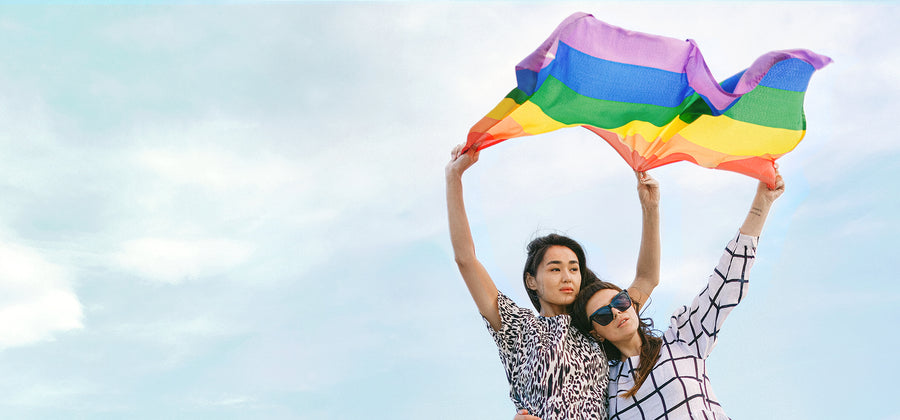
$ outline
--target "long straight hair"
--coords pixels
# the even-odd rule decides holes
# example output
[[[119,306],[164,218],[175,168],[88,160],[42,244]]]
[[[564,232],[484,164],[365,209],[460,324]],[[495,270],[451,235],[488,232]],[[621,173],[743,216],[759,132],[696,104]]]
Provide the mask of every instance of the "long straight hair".
[[[637,332],[641,340],[640,360],[634,378],[634,386],[620,398],[629,398],[635,395],[649,375],[659,358],[662,341],[658,331],[653,329],[653,321],[649,318],[640,318],[641,304],[632,301],[639,319],[639,324]],[[590,338],[600,342],[604,349],[611,364],[622,362],[622,352],[607,340],[596,340],[591,333],[593,329],[593,324],[586,313],[587,303],[593,295],[601,290],[610,289],[618,291],[623,290],[616,285],[598,279],[583,286],[573,303],[571,313],[572,321],[576,328]]]

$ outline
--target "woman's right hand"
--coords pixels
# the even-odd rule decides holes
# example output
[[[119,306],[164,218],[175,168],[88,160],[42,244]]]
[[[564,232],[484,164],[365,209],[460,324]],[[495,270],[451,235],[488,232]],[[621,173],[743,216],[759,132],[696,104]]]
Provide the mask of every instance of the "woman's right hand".
[[[774,186],[770,187],[764,182],[760,181],[757,187],[757,191],[747,216],[743,224],[740,229],[740,232],[746,235],[759,237],[761,233],[768,214],[773,203],[777,199],[782,195],[785,189],[785,184],[783,179],[776,169],[776,181]]]
[[[477,151],[477,145],[473,145],[464,154],[462,151],[466,144],[459,144],[452,149],[451,154],[451,160],[447,165],[445,170],[447,177],[461,177],[462,173],[478,161],[480,151]]]
[[[523,410],[518,410],[516,415],[513,420],[541,420],[538,416],[529,415],[527,410],[525,409],[521,409]]]
[[[760,180],[757,189],[757,196],[765,202],[771,204],[778,198],[781,196],[785,189],[785,184],[783,178],[776,169],[775,173],[776,175],[776,181],[774,186],[770,186]]]

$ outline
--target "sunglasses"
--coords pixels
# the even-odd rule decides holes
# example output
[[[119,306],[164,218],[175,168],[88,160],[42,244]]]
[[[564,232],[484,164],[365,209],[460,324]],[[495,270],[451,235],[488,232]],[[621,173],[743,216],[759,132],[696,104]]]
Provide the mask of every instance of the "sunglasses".
[[[599,308],[589,316],[590,320],[602,326],[608,325],[615,317],[612,311],[612,307],[621,312],[625,311],[632,306],[632,301],[626,290],[622,290],[621,292],[614,296],[609,304]]]

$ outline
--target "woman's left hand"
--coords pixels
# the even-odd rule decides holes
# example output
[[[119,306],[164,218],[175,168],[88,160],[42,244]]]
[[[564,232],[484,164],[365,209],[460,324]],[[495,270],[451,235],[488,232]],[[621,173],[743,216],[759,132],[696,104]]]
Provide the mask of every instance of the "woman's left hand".
[[[638,181],[637,188],[640,202],[643,207],[658,207],[660,200],[660,192],[659,183],[651,176],[646,172],[642,172],[634,171]]]
[[[523,410],[518,410],[515,417],[514,416],[514,420],[541,420],[540,418],[536,416],[530,415],[526,409],[521,409]]]

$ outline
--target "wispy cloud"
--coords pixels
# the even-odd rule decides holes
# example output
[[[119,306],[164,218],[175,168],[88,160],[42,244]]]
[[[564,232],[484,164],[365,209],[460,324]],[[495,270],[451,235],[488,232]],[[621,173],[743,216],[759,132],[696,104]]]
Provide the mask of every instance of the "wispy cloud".
[[[0,400],[1,405],[22,407],[28,409],[39,409],[43,407],[58,405],[64,405],[71,408],[76,408],[87,404],[86,397],[97,394],[98,389],[87,381],[79,380],[55,383],[34,383],[6,389]],[[17,377],[18,381],[26,378]]]
[[[253,404],[258,401],[256,397],[245,395],[224,395],[208,399],[194,399],[195,403],[202,406],[211,406],[228,407],[245,406]]]
[[[0,303],[0,349],[16,346],[20,346],[53,339],[57,333],[83,328],[83,320],[82,306],[70,283],[71,276],[64,268],[49,261],[37,251],[26,247],[7,242],[0,242]]]
[[[895,110],[897,48],[885,47],[898,8],[881,4],[733,3],[576,4],[568,3],[439,3],[207,5],[124,8],[89,6],[64,9],[8,8],[0,20],[0,46],[11,57],[0,65],[0,194],[0,226],[25,239],[0,242],[0,348],[0,368],[25,374],[0,380],[0,408],[18,418],[62,418],[81,400],[85,418],[108,417],[110,407],[127,418],[168,418],[190,412],[219,418],[259,409],[260,417],[345,418],[357,413],[342,403],[351,392],[364,415],[384,409],[401,418],[418,418],[435,407],[467,402],[476,417],[501,418],[510,410],[507,386],[493,346],[451,261],[441,174],[451,146],[515,84],[513,68],[568,14],[579,9],[626,28],[697,39],[717,76],[730,76],[766,50],[804,46],[833,56],[837,63],[814,76],[808,96],[809,137],[783,161],[785,173],[809,176],[809,199],[790,226],[790,256],[798,288],[814,272],[816,284],[836,284],[833,272],[860,274],[843,241],[828,242],[827,260],[807,248],[839,235],[868,257],[863,238],[889,251],[891,218],[882,209],[893,187],[873,183],[825,188],[874,156],[896,150],[888,125]],[[502,289],[527,306],[520,279],[524,245],[537,230],[562,230],[589,247],[589,264],[621,285],[632,279],[641,223],[632,173],[605,142],[583,129],[569,129],[544,136],[513,140],[486,150],[464,181],[479,254]],[[668,319],[668,305],[686,304],[698,291],[748,208],[755,181],[685,163],[653,171],[663,186],[664,275],[654,305],[657,318]],[[726,378],[718,376],[717,391],[748,392],[747,400],[759,401],[766,389]],[[773,303],[754,298],[741,312],[754,320]],[[778,266],[767,235],[761,273]],[[771,364],[799,379],[809,374],[779,358]],[[454,391],[439,397],[427,394],[436,379]],[[791,208],[782,200],[771,216],[770,228]],[[789,401],[791,407],[814,407],[817,396]],[[814,305],[841,301],[835,292]],[[887,308],[897,293],[880,293]],[[876,136],[855,138],[861,126]],[[753,405],[734,416],[753,417]],[[35,345],[54,338],[65,345]],[[868,291],[849,298],[871,299]]]
[[[115,261],[122,267],[144,278],[169,283],[178,283],[187,279],[195,279],[222,273],[246,261],[252,251],[252,246],[242,242],[225,239],[184,239],[162,238],[141,238],[124,242],[119,251],[114,254]]]

